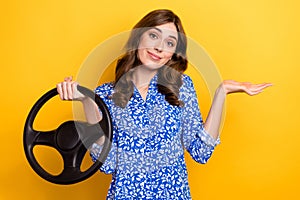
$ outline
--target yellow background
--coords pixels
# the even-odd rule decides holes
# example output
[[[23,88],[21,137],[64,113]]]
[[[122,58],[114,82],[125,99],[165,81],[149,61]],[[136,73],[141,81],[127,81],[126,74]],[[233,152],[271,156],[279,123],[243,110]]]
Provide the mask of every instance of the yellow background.
[[[218,67],[223,78],[256,82],[271,82],[275,85],[258,96],[250,97],[244,94],[235,94],[228,96],[226,104],[226,120],[221,135],[222,144],[217,147],[211,160],[205,165],[196,164],[188,155],[187,160],[192,197],[197,200],[232,199],[297,199],[299,195],[300,164],[299,107],[299,82],[300,22],[299,3],[295,0],[276,1],[272,0],[248,0],[244,1],[234,0],[213,0],[209,1],[193,0],[171,0],[93,1],[89,0],[83,1],[34,0],[20,1],[2,1],[0,9],[1,71],[1,120],[1,133],[0,200],[17,199],[47,200],[58,199],[70,200],[91,199],[104,199],[111,178],[98,172],[91,178],[81,183],[68,186],[54,185],[43,180],[33,172],[25,158],[22,142],[23,128],[28,112],[39,97],[68,75],[75,75],[86,57],[97,45],[113,35],[130,29],[140,18],[153,9],[162,8],[171,9],[180,16],[188,36],[194,39],[205,48]],[[59,109],[49,109],[39,121],[40,125],[46,128],[59,121],[70,117],[68,103],[59,101],[54,103]],[[205,118],[209,109],[210,101],[206,86],[196,81],[198,77],[191,68],[187,73],[191,74],[197,87],[202,114]]]

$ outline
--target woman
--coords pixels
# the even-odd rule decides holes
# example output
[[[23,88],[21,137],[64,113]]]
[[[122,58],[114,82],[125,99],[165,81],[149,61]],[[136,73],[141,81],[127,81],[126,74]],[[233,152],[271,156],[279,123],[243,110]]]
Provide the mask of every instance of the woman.
[[[136,24],[127,43],[127,52],[117,63],[114,82],[101,85],[96,89],[96,93],[102,98],[108,107],[113,120],[113,143],[107,159],[100,170],[108,174],[112,174],[112,181],[106,199],[191,199],[190,191],[188,183],[186,164],[184,158],[184,150],[187,150],[194,160],[200,163],[206,163],[219,141],[219,130],[224,100],[228,93],[243,92],[253,96],[272,84],[260,84],[242,83],[230,80],[224,81],[216,90],[213,102],[207,118],[204,124],[201,116],[193,83],[189,76],[183,74],[187,67],[186,50],[187,40],[180,20],[171,10],[156,10],[149,13]],[[61,99],[67,100],[76,99],[82,102],[88,123],[95,123],[101,120],[101,114],[94,102],[77,91],[77,83],[73,81],[71,77],[67,77],[62,83],[56,84]],[[96,160],[101,148],[102,142],[100,138],[93,146],[91,150],[92,159]]]

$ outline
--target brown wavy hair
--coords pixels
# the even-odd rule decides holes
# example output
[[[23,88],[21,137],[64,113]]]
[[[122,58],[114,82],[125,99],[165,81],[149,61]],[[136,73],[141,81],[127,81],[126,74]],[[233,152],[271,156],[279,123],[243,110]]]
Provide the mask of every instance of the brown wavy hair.
[[[142,34],[153,27],[169,23],[174,23],[178,33],[178,40],[175,52],[167,63],[158,70],[158,82],[157,87],[159,92],[165,96],[165,100],[170,104],[176,106],[183,106],[183,102],[179,100],[179,89],[182,84],[182,73],[186,70],[187,66],[186,50],[187,46],[187,40],[181,21],[178,16],[169,10],[163,9],[155,10],[149,13],[145,16],[134,26],[126,45],[126,52],[123,57],[118,60],[115,73],[114,90],[112,97],[115,104],[123,108],[126,106],[133,93],[134,87],[132,80],[133,69],[142,64],[138,57],[138,47]]]

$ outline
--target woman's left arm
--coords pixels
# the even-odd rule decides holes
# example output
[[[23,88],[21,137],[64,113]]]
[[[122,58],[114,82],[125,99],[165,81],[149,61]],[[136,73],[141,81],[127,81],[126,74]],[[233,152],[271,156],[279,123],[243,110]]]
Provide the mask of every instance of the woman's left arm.
[[[225,80],[217,89],[208,115],[204,125],[205,130],[214,138],[217,139],[219,136],[219,130],[221,122],[223,107],[225,99],[228,94],[242,92],[252,96],[260,93],[266,88],[272,85],[271,83],[254,84],[247,82],[239,82],[231,80]]]

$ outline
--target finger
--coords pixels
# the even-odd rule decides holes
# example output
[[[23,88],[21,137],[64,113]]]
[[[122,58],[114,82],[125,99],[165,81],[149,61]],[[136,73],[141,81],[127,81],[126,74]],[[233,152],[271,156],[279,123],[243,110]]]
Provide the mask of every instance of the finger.
[[[262,86],[258,87],[253,87],[253,86],[249,88],[250,91],[255,92],[263,89],[263,87]]]
[[[262,90],[266,88],[272,86],[270,85],[263,85],[265,86],[261,86],[260,89]]]
[[[247,94],[251,96],[257,95],[258,94],[262,92],[264,90],[260,90],[256,91],[248,91]]]
[[[263,84],[259,84],[255,85],[253,89],[256,90],[261,90],[271,86],[273,85],[269,83],[265,83]]]
[[[67,82],[63,81],[65,82],[62,82],[63,99],[65,100],[68,100],[68,95],[67,86]]]
[[[72,76],[67,76],[69,77],[65,77],[64,80],[65,81],[69,81],[67,82],[72,81]]]
[[[258,90],[256,91],[252,91],[252,96],[255,95],[259,94],[260,93],[264,91],[262,90]]]
[[[62,92],[63,94],[62,87],[61,83],[59,83],[56,85],[57,91],[61,100],[65,99],[63,97],[63,96]]]
[[[259,84],[255,84],[256,87],[269,87],[273,85],[272,83],[263,83]]]
[[[265,83],[264,86],[264,88],[266,88],[274,85],[271,83]]]
[[[266,83],[264,84],[260,84],[260,86],[255,89],[255,93],[256,92],[260,93],[264,91],[264,89],[268,87],[273,86],[273,84],[271,83]]]
[[[272,84],[270,83],[265,83],[263,84],[259,84],[259,86],[252,88],[249,90],[251,91],[253,95],[258,94],[264,91],[265,88],[272,86]]]
[[[72,88],[73,94],[78,94],[79,92],[77,86],[80,85],[76,82],[75,82],[72,84]]]
[[[76,100],[80,100],[80,94],[79,96],[80,93],[77,88],[78,84],[77,82],[74,82],[74,84],[72,84],[72,89],[74,96],[75,99],[76,97]]]
[[[66,88],[68,92],[68,99],[71,100],[73,99],[73,92],[72,88],[73,82],[67,82],[66,86],[68,87]]]

